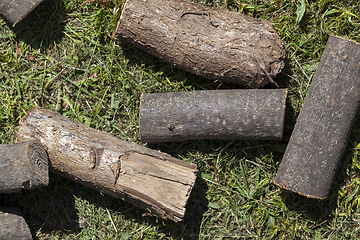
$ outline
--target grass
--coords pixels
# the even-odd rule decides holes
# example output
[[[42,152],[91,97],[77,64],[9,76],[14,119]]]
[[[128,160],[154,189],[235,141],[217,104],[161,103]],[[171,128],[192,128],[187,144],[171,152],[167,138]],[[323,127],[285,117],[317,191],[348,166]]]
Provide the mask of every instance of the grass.
[[[196,163],[199,170],[198,179],[188,204],[184,221],[176,223],[145,215],[145,211],[120,200],[99,193],[51,173],[49,186],[30,191],[0,195],[0,206],[15,206],[19,208],[30,227],[34,237],[38,239],[357,239],[360,235],[360,159],[360,121],[355,121],[344,157],[328,199],[324,200],[309,199],[276,187],[273,181],[314,73],[330,33],[360,42],[360,6],[358,1],[344,0],[299,1],[281,0],[264,1],[204,0],[200,4],[242,12],[250,16],[271,21],[286,47],[287,59],[285,69],[276,80],[281,88],[289,88],[283,141],[242,141],[204,140],[173,143],[147,144],[150,148],[160,150],[180,159]],[[12,29],[4,18],[0,19],[0,141],[4,144],[14,143],[19,120],[35,105],[55,110],[72,119],[127,140],[140,143],[138,118],[139,98],[142,93],[238,88],[234,85],[208,81],[172,67],[132,46],[112,39],[124,1],[109,0],[104,4],[98,4],[94,1],[68,0],[44,0],[25,20]]]

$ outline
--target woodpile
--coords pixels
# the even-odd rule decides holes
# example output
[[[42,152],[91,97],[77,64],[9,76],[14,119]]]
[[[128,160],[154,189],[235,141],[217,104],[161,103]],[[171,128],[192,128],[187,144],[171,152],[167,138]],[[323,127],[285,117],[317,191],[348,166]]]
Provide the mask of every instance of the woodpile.
[[[180,160],[169,155],[126,141],[71,120],[51,110],[35,107],[22,120],[17,133],[17,143],[13,145],[0,145],[0,193],[18,192],[24,189],[31,189],[47,185],[49,181],[48,170],[98,191],[129,202],[157,216],[177,222],[183,220],[187,203],[197,177],[197,164]],[[271,82],[276,85],[274,78],[284,67],[285,47],[269,22],[255,19],[242,14],[198,5],[184,0],[127,0],[114,35],[171,64],[194,74],[213,80],[235,83],[245,88],[260,88]],[[291,137],[275,180],[278,186],[312,198],[326,199],[329,192],[348,139],[357,112],[360,99],[360,44],[338,37],[330,36]],[[247,139],[278,140],[282,139],[287,89],[239,89],[235,90],[221,90],[143,94],[140,101],[140,129],[141,141],[149,143],[205,139]],[[0,238],[31,239],[31,234],[18,209],[5,208],[0,210]],[[10,1],[0,1],[0,12],[14,25],[42,0]]]

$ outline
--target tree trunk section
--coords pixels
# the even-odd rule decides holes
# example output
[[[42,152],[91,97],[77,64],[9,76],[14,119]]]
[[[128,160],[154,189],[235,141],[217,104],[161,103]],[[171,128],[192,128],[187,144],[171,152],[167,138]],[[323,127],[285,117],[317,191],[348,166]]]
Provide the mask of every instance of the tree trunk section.
[[[22,141],[32,139],[36,139],[43,143],[47,148],[51,165],[51,170],[61,175],[104,193],[123,199],[145,209],[158,216],[176,221],[182,220],[185,212],[185,206],[196,179],[196,164],[182,161],[160,152],[148,149],[140,145],[122,140],[109,134],[102,132],[73,121],[55,112],[36,107],[23,119],[17,134],[17,140]]]
[[[1,144],[0,147],[0,193],[7,193],[18,192],[22,189],[32,189],[47,185],[49,181],[48,170],[48,156],[44,147],[37,141],[27,141],[11,145]]]
[[[313,79],[286,150],[275,180],[275,184],[287,189],[308,197],[321,199],[326,198],[330,191],[332,183],[338,167],[343,155],[352,126],[358,110],[360,98],[360,44],[338,37],[330,36],[326,46],[319,65]]]
[[[124,40],[155,56],[173,65],[197,75],[214,80],[236,83],[249,88],[256,88],[264,86],[284,68],[285,48],[279,37],[269,22],[264,20],[255,19],[240,13],[206,7],[182,0],[127,0],[122,13],[114,36]]]
[[[140,129],[141,141],[150,143],[202,139],[253,139],[280,140],[282,137],[285,109],[286,89],[271,90],[272,89],[243,89],[241,90],[215,90],[184,92],[174,92],[151,94],[143,94],[141,98],[140,113]]]
[[[20,210],[17,208],[0,208],[0,238],[1,240],[10,239],[33,240],[31,233],[31,232],[27,224],[21,214]]]
[[[29,14],[36,6],[42,2],[42,0],[10,0],[12,1],[6,0],[0,0],[0,13],[4,15],[7,20],[14,26],[15,25]]]

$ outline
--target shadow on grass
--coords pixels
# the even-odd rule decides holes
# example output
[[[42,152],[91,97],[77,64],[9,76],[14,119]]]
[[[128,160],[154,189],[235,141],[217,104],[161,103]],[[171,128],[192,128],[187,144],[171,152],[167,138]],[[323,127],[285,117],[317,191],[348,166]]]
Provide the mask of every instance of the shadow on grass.
[[[75,235],[79,234],[82,230],[80,227],[79,211],[74,207],[76,203],[79,209],[88,207],[77,201],[86,202],[96,207],[88,210],[90,218],[86,218],[89,224],[98,226],[103,225],[100,230],[111,236],[110,230],[106,228],[108,224],[101,221],[107,217],[107,213],[97,216],[98,208],[106,209],[120,217],[114,222],[117,226],[119,236],[136,237],[131,235],[132,228],[131,224],[146,224],[158,227],[159,232],[175,239],[197,239],[199,234],[201,224],[203,215],[207,208],[207,202],[206,197],[207,185],[199,178],[194,187],[188,202],[185,216],[183,221],[178,223],[168,220],[164,220],[153,216],[149,216],[147,211],[134,206],[122,200],[105,195],[70,180],[65,179],[50,172],[50,182],[48,186],[42,188],[10,194],[0,194],[0,207],[18,207],[29,226],[33,235],[34,239],[38,239],[36,236],[48,238],[50,236],[65,237],[70,234]],[[128,225],[128,228],[123,226]]]
[[[17,40],[22,41],[34,49],[38,50],[45,51],[51,46],[55,44],[60,42],[62,38],[65,25],[64,21],[66,17],[65,6],[62,0],[45,0],[36,7],[36,8],[14,27],[12,29],[15,34],[16,32]]]

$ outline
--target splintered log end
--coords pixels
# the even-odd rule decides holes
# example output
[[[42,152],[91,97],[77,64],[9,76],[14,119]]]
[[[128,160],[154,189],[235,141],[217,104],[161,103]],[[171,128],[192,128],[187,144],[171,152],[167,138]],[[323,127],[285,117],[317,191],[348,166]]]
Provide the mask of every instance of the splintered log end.
[[[340,37],[330,36],[326,45],[317,70],[314,76],[285,152],[275,179],[275,184],[281,187],[311,198],[325,199],[329,193],[339,165],[346,147],[353,123],[356,117],[359,106],[360,96],[360,44]]]
[[[4,0],[0,0],[0,4],[1,8],[0,9],[0,13],[4,15],[7,20],[14,26],[20,21],[26,17],[36,6],[42,2],[42,0],[10,0],[12,1]]]
[[[244,14],[221,9],[217,9],[199,5],[185,0],[126,0],[114,37],[121,39],[167,62],[172,65],[194,74],[213,80],[235,83],[248,88],[257,88],[265,86],[269,82],[276,84],[272,79],[281,72],[285,64],[285,48],[283,43],[270,22],[249,17]]]
[[[144,209],[157,216],[175,221],[181,221],[184,216],[187,202],[196,180],[197,166],[192,163],[180,160],[167,154],[152,150],[140,145],[122,140],[110,134],[96,130],[85,125],[71,120],[56,112],[36,107],[22,119],[17,135],[17,141],[34,140],[40,141],[47,149],[51,166],[50,170],[64,177],[68,178],[99,191],[124,200]]]
[[[18,192],[22,189],[32,189],[47,185],[49,181],[48,168],[48,156],[44,147],[40,142],[35,140],[36,141],[29,141],[18,143],[12,145],[0,144],[0,193],[5,193]]]
[[[32,240],[32,236],[31,232],[25,220],[22,216],[20,210],[17,208],[0,208],[0,239],[11,239]]]

